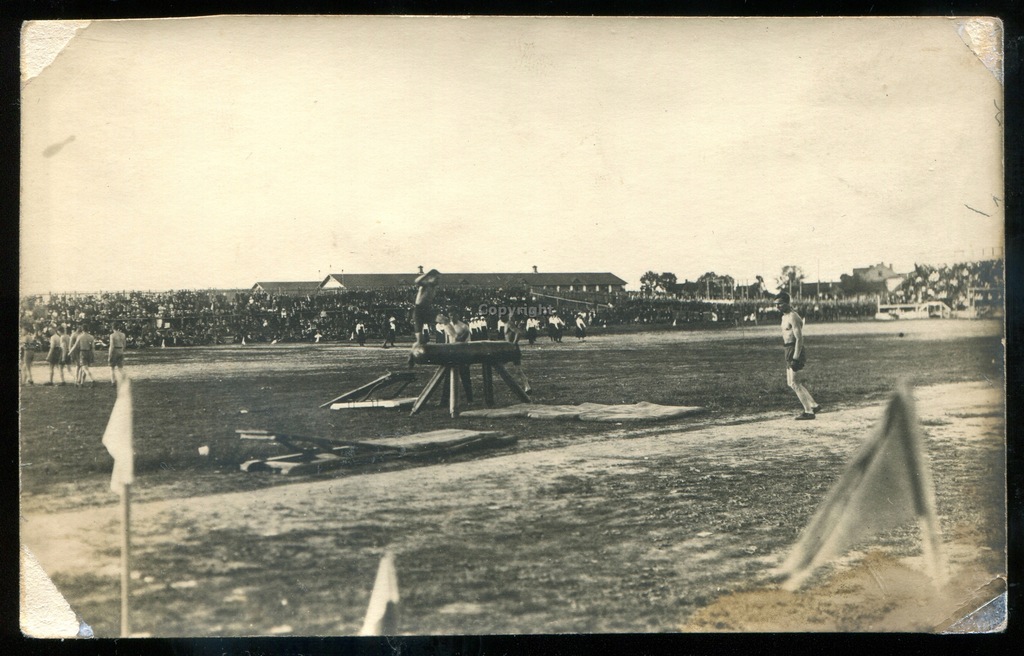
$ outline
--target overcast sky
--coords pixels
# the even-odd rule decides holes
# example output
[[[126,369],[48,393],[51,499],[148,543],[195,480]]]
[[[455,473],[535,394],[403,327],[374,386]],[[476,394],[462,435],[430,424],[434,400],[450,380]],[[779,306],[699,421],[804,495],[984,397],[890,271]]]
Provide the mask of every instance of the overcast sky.
[[[747,281],[759,273],[771,280],[785,264],[800,265],[810,280],[827,280],[882,260],[905,272],[914,263],[987,258],[1003,244],[1001,82],[965,42],[963,22],[949,19],[811,19],[223,17],[202,19],[97,22],[65,26],[72,37],[51,63],[26,66],[23,82],[21,278],[23,292],[243,287],[262,281],[317,280],[332,272],[406,272],[420,265],[451,271],[612,271],[636,286],[644,270],[673,271],[682,281],[711,270]]]

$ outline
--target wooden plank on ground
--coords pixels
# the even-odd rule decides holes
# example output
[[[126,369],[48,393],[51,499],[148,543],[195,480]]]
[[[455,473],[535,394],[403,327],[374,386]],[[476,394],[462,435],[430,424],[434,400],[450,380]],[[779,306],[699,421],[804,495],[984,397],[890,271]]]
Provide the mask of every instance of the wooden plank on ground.
[[[383,463],[405,458],[416,459],[486,448],[495,448],[515,443],[515,438],[495,431],[478,431],[462,429],[442,429],[436,431],[376,440],[355,442],[349,441],[344,445],[317,451],[313,450],[247,461],[240,466],[243,471],[254,472],[266,472],[291,475],[316,474],[348,466],[357,466],[372,463]],[[332,442],[325,439],[303,438],[325,446]]]
[[[342,458],[334,453],[322,453],[316,455],[312,460],[292,461],[277,459],[268,459],[260,461],[250,461],[242,465],[243,471],[256,472],[269,472],[283,474],[313,473],[337,468]]]
[[[335,403],[330,406],[331,411],[332,410],[370,408],[400,408],[413,405],[418,397],[403,397],[394,399],[373,399],[362,401],[343,402]]]
[[[395,437],[381,438],[377,443],[393,448],[400,448],[408,450],[453,446],[486,436],[494,436],[499,434],[495,431],[480,431],[464,429],[440,429],[440,430]]]
[[[237,433],[240,439],[272,441],[276,439],[276,434],[270,431],[259,429],[237,429],[235,432]]]
[[[320,408],[324,408],[349,399],[354,399],[362,394],[364,401],[371,394],[379,389],[383,388],[395,383],[403,382],[402,389],[413,380],[414,376],[413,372],[388,372],[373,381],[341,395],[321,405]]]

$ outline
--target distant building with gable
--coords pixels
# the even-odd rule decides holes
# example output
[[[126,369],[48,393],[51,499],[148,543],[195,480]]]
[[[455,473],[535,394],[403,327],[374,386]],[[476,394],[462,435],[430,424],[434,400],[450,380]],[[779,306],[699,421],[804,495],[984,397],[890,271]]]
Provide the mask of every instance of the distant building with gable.
[[[872,288],[877,287],[880,291],[883,286],[887,291],[891,292],[898,288],[903,281],[905,276],[894,271],[891,264],[879,263],[868,267],[853,269],[853,278],[867,288]]]
[[[272,295],[291,296],[315,294],[318,290],[321,282],[315,281],[308,282],[256,282],[250,290],[250,293],[255,293],[262,292]]]

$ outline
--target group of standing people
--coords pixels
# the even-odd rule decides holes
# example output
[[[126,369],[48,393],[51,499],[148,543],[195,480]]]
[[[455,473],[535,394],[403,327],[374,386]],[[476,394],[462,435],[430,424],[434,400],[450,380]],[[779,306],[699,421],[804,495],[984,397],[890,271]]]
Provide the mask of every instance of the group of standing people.
[[[540,336],[542,327],[546,330],[550,342],[561,343],[563,335],[568,327],[559,314],[546,315],[546,321],[542,323],[539,317],[529,317],[525,323],[525,335],[531,345],[535,343],[536,339]],[[574,319],[575,336],[578,342],[585,342],[587,333],[587,321],[583,313],[577,313]]]
[[[20,342],[22,372],[21,379],[23,385],[34,385],[32,370],[37,345],[41,341],[48,346],[46,359],[49,369],[49,380],[42,385],[53,386],[55,375],[59,373],[60,381],[59,385],[67,385],[65,370],[70,375],[74,366],[74,382],[76,386],[83,386],[88,380],[92,386],[96,384],[91,368],[95,364],[97,340],[89,331],[86,326],[78,326],[70,332],[62,324],[48,330],[49,335],[40,335],[31,330],[24,330]],[[124,358],[127,341],[125,334],[119,325],[115,324],[108,338],[108,363],[111,373],[111,383],[115,384],[123,377]]]
[[[467,341],[487,341],[492,339],[492,330],[484,316],[470,316],[467,321],[456,312],[440,313],[430,321],[418,322],[426,317],[413,318],[413,324],[418,328],[417,341],[427,343],[433,339],[439,343],[450,342],[450,327],[456,328],[460,333],[467,331]],[[514,315],[510,318],[499,318],[496,325],[497,339],[518,343],[523,338],[532,346],[545,332],[551,342],[560,343],[567,328],[566,322],[557,314],[544,316],[545,322],[541,317]],[[578,341],[585,341],[587,330],[587,322],[581,313],[575,317],[575,334]]]

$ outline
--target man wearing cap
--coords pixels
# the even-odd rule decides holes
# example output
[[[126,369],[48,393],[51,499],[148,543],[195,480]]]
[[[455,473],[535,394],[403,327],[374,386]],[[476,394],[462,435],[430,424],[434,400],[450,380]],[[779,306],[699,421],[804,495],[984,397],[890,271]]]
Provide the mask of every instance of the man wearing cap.
[[[782,314],[781,323],[787,368],[787,383],[795,392],[803,407],[803,411],[795,420],[814,420],[816,414],[820,409],[807,389],[802,382],[802,371],[806,363],[806,350],[802,333],[803,321],[802,317],[792,308],[789,294],[783,291],[774,296],[776,305]]]

